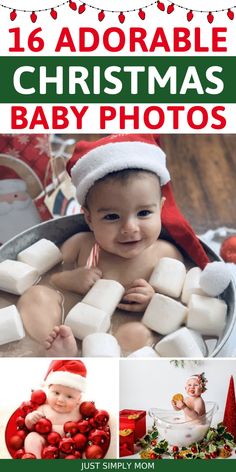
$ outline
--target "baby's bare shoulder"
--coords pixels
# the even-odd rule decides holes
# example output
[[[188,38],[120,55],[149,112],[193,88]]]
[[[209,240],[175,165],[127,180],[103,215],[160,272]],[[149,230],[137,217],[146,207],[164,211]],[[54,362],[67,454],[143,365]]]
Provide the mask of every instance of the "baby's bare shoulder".
[[[89,244],[93,244],[94,238],[93,233],[89,232],[80,232],[67,239],[61,246],[61,250],[64,262],[72,263],[76,261],[81,250],[82,249]]]
[[[164,257],[168,257],[173,258],[178,260],[183,261],[183,258],[179,250],[171,243],[165,240],[159,239],[156,243],[156,247],[157,249],[159,258]]]

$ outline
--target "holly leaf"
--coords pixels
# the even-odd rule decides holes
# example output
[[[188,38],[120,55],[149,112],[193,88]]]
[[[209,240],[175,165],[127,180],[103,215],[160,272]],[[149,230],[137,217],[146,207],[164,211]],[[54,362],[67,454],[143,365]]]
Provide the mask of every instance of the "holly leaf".
[[[151,439],[156,439],[157,438],[159,434],[158,431],[154,431],[151,435]]]
[[[231,441],[234,441],[234,438],[232,434],[227,432],[227,433],[224,434],[224,439]]]
[[[209,453],[215,452],[217,449],[217,448],[216,444],[213,444],[213,443],[209,445],[208,448]]]
[[[205,453],[203,452],[199,452],[199,455],[198,453],[197,458],[201,459],[205,459]]]

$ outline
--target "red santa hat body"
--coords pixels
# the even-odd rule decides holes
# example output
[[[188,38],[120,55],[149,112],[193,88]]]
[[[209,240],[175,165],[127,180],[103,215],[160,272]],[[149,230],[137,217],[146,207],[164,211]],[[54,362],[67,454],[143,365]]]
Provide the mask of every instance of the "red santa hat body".
[[[79,360],[55,360],[57,361],[52,361],[50,365],[44,380],[44,385],[49,386],[53,384],[56,385],[61,385],[79,390],[79,391],[84,392],[86,388],[86,379],[87,371],[85,366],[83,362]]]
[[[190,225],[180,212],[176,204],[170,183],[170,175],[166,166],[166,158],[165,154],[159,145],[159,141],[158,137],[152,135],[136,134],[122,134],[118,135],[110,135],[93,142],[79,141],[76,146],[73,154],[67,165],[67,171],[71,175],[72,181],[76,188],[77,199],[82,206],[84,204],[87,193],[98,180],[113,172],[128,169],[140,169],[153,172],[159,177],[162,190],[162,194],[166,199],[161,216],[162,224],[176,244],[182,248],[189,257],[202,269],[210,262],[208,257],[201,244]],[[220,293],[226,288],[230,281],[230,277],[222,267],[213,272],[221,272],[220,277],[216,277],[217,288],[214,283],[212,287],[212,271],[210,277],[209,290],[205,290],[208,285],[208,280],[204,279],[204,291],[214,296]],[[222,284],[222,270],[224,274]]]

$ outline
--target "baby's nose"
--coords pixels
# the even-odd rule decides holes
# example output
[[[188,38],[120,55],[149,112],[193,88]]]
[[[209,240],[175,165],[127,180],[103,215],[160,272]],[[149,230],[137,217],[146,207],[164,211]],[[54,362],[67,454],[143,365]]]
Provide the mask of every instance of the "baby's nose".
[[[122,225],[121,230],[122,234],[131,233],[138,231],[138,227],[137,220],[134,218],[130,218],[126,220],[125,220]]]

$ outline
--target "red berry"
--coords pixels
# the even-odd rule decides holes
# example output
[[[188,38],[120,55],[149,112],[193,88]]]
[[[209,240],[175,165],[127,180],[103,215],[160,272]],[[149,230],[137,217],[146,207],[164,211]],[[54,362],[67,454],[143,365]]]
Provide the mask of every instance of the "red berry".
[[[229,445],[225,444],[224,447],[224,449],[231,452],[231,447]]]
[[[155,446],[157,444],[157,440],[155,439],[151,441],[151,445]]]
[[[36,404],[39,405],[41,405],[45,403],[47,398],[46,395],[46,393],[42,390],[36,390],[32,392],[31,397],[31,401]]]
[[[35,425],[35,431],[39,433],[40,434],[47,434],[51,432],[52,430],[52,425],[51,421],[46,418],[40,418],[36,424]]]
[[[216,458],[218,456],[217,452],[213,452],[210,454],[212,458]]]
[[[163,459],[161,455],[157,455],[157,459]]]
[[[73,437],[73,440],[75,444],[76,449],[84,450],[82,449],[84,449],[87,442],[87,438],[84,434],[78,433]]]
[[[208,459],[206,460],[211,459],[211,455],[209,454],[205,454],[205,459]]]
[[[36,459],[36,456],[34,454],[30,453],[26,453],[20,458],[23,459]]]
[[[195,453],[193,454],[197,453],[197,449],[196,446],[192,446],[191,449],[192,453]]]
[[[100,459],[102,458],[104,454],[102,448],[100,446],[96,445],[89,445],[86,449],[85,451],[85,455],[87,459]]]
[[[177,446],[173,446],[172,450],[174,451],[172,452],[178,452],[179,451],[179,447]]]
[[[81,403],[79,410],[81,414],[84,418],[89,418],[93,417],[97,410],[95,406],[94,402],[90,401],[85,401]]]
[[[156,459],[157,458],[157,454],[153,453],[150,454],[150,459]]]
[[[51,445],[58,445],[61,439],[62,439],[60,434],[56,432],[52,432],[48,434],[47,438],[47,442]]]
[[[64,424],[64,430],[65,434],[71,434],[69,435],[74,436],[78,431],[78,426],[77,422],[71,421],[69,421]]]

